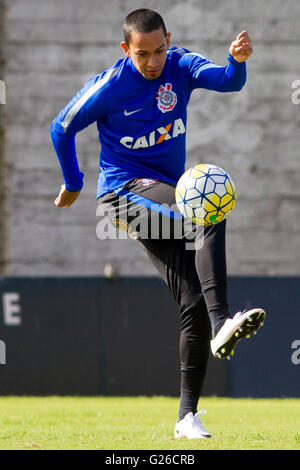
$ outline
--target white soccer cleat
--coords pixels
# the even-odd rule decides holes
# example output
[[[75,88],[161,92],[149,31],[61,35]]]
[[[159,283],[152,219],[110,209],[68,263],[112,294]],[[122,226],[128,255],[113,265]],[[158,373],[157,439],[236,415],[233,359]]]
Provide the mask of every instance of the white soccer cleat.
[[[257,330],[262,326],[266,316],[266,314],[264,310],[260,308],[257,308],[246,311],[237,313],[233,318],[227,319],[214,338],[211,342],[211,350],[214,356],[219,359],[229,358],[229,356],[234,354],[234,349],[237,343],[244,337],[249,338],[252,334],[256,334]]]
[[[190,412],[182,419],[176,423],[175,428],[174,434],[175,438],[198,439],[209,438],[213,436],[205,430],[199,419],[199,416],[207,412],[203,410],[198,412],[194,415]]]

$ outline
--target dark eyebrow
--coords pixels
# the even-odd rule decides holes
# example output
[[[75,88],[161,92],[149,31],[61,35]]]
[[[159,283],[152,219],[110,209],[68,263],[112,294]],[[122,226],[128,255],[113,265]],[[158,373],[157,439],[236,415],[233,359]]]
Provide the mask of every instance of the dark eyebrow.
[[[137,52],[144,52],[142,53],[147,52],[149,51],[139,49],[135,52],[139,53]],[[166,44],[163,44],[157,48],[156,51],[166,46],[164,45]]]

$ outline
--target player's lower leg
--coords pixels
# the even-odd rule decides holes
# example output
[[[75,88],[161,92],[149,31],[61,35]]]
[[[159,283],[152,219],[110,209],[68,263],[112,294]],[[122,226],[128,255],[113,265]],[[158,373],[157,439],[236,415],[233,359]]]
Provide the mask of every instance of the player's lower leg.
[[[212,336],[214,339],[215,334],[224,323],[227,318],[231,318],[229,311],[227,297],[227,277],[226,254],[225,246],[226,228],[226,219],[221,223],[205,227],[203,235],[203,246],[196,251],[195,256],[195,264],[202,290],[211,324]]]
[[[180,403],[178,417],[178,421],[182,420],[188,413],[192,412],[192,415],[196,415],[199,398],[201,394],[204,381],[206,374],[208,360],[210,352],[210,344],[211,328],[203,296],[194,292],[185,290],[181,297],[187,301],[181,304],[181,321],[180,344],[180,358],[181,378]]]

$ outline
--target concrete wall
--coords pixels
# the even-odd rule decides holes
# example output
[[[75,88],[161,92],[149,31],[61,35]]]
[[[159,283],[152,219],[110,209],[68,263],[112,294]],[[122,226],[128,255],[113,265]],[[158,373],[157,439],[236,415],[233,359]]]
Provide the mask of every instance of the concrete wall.
[[[10,251],[8,268],[11,275],[103,275],[104,266],[109,261],[121,275],[153,275],[154,271],[144,253],[134,241],[99,241],[96,236],[96,193],[99,147],[95,125],[80,134],[77,139],[78,156],[81,169],[85,174],[85,186],[76,204],[68,209],[58,209],[52,204],[62,182],[59,166],[50,140],[49,126],[53,118],[88,78],[110,66],[121,56],[119,43],[122,39],[121,24],[127,12],[145,5],[140,1],[106,0],[11,0],[6,2],[8,7],[6,27],[8,34],[6,79],[8,87],[8,152],[11,168],[11,214],[9,230]],[[279,1],[211,0],[148,0],[147,6],[161,12],[172,35],[172,45],[184,46],[201,53],[219,64],[225,64],[230,43],[241,30],[247,29],[254,40],[255,53],[248,62],[248,83],[240,93],[224,95],[202,90],[195,92],[190,103],[187,140],[188,166],[201,162],[215,163],[226,169],[236,181],[239,197],[235,211],[228,220],[228,274],[290,275],[299,273],[300,263],[299,241],[300,195],[299,127],[300,119],[300,105],[292,103],[292,83],[300,77],[300,3],[296,0]]]
[[[5,17],[5,8],[4,1],[0,0],[0,222],[0,275],[4,275],[6,272],[8,261],[8,246],[9,204],[9,187],[8,166],[6,148],[6,83],[5,70],[6,40]]]

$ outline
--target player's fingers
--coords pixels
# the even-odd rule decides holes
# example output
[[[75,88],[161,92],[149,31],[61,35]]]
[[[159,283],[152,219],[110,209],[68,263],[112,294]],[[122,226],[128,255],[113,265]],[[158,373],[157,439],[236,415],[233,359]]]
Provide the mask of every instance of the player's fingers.
[[[238,41],[235,41],[235,44],[238,46],[243,45],[247,46],[245,45],[252,45],[252,43],[250,39],[248,40],[244,40],[242,39]]]
[[[58,196],[54,202],[57,207],[69,207],[73,204],[74,200],[68,200],[68,202],[62,198],[59,198]]]
[[[66,185],[62,184],[60,190],[60,191],[57,197],[54,202],[54,204],[58,207],[64,207],[66,205],[64,201],[64,197],[63,197],[65,190],[65,186]]]
[[[245,45],[233,46],[233,48],[235,52],[239,52],[243,50],[244,51],[252,50],[253,52],[253,49],[252,44],[249,44]]]
[[[243,35],[239,35],[235,40],[235,42],[240,43],[244,43],[251,42],[251,38],[248,33],[247,33]]]
[[[238,54],[240,53],[245,54],[249,54],[247,53],[253,52],[253,47],[249,46],[239,46],[241,47],[236,47],[234,48],[234,52]]]
[[[66,203],[61,196],[60,194],[55,200],[54,203],[57,207],[66,207],[67,205]]]
[[[70,192],[66,190],[65,185],[62,185],[59,194],[55,200],[54,203],[57,207],[70,207],[74,202],[77,198],[80,192],[81,191],[75,192]]]
[[[249,45],[252,46],[252,42],[247,40],[247,41],[242,40],[236,41],[238,40],[234,41],[233,41],[231,45],[234,47],[247,46]]]
[[[54,203],[57,207],[61,207],[62,206],[61,202],[59,198],[56,198],[54,202]]]
[[[248,36],[248,31],[245,30],[240,33],[239,34],[236,38],[236,40],[239,40],[247,36]]]
[[[235,45],[239,46],[241,45],[245,45],[243,46],[251,45],[252,47],[252,43],[250,39],[250,38],[244,40],[242,39],[238,41],[235,41]]]

